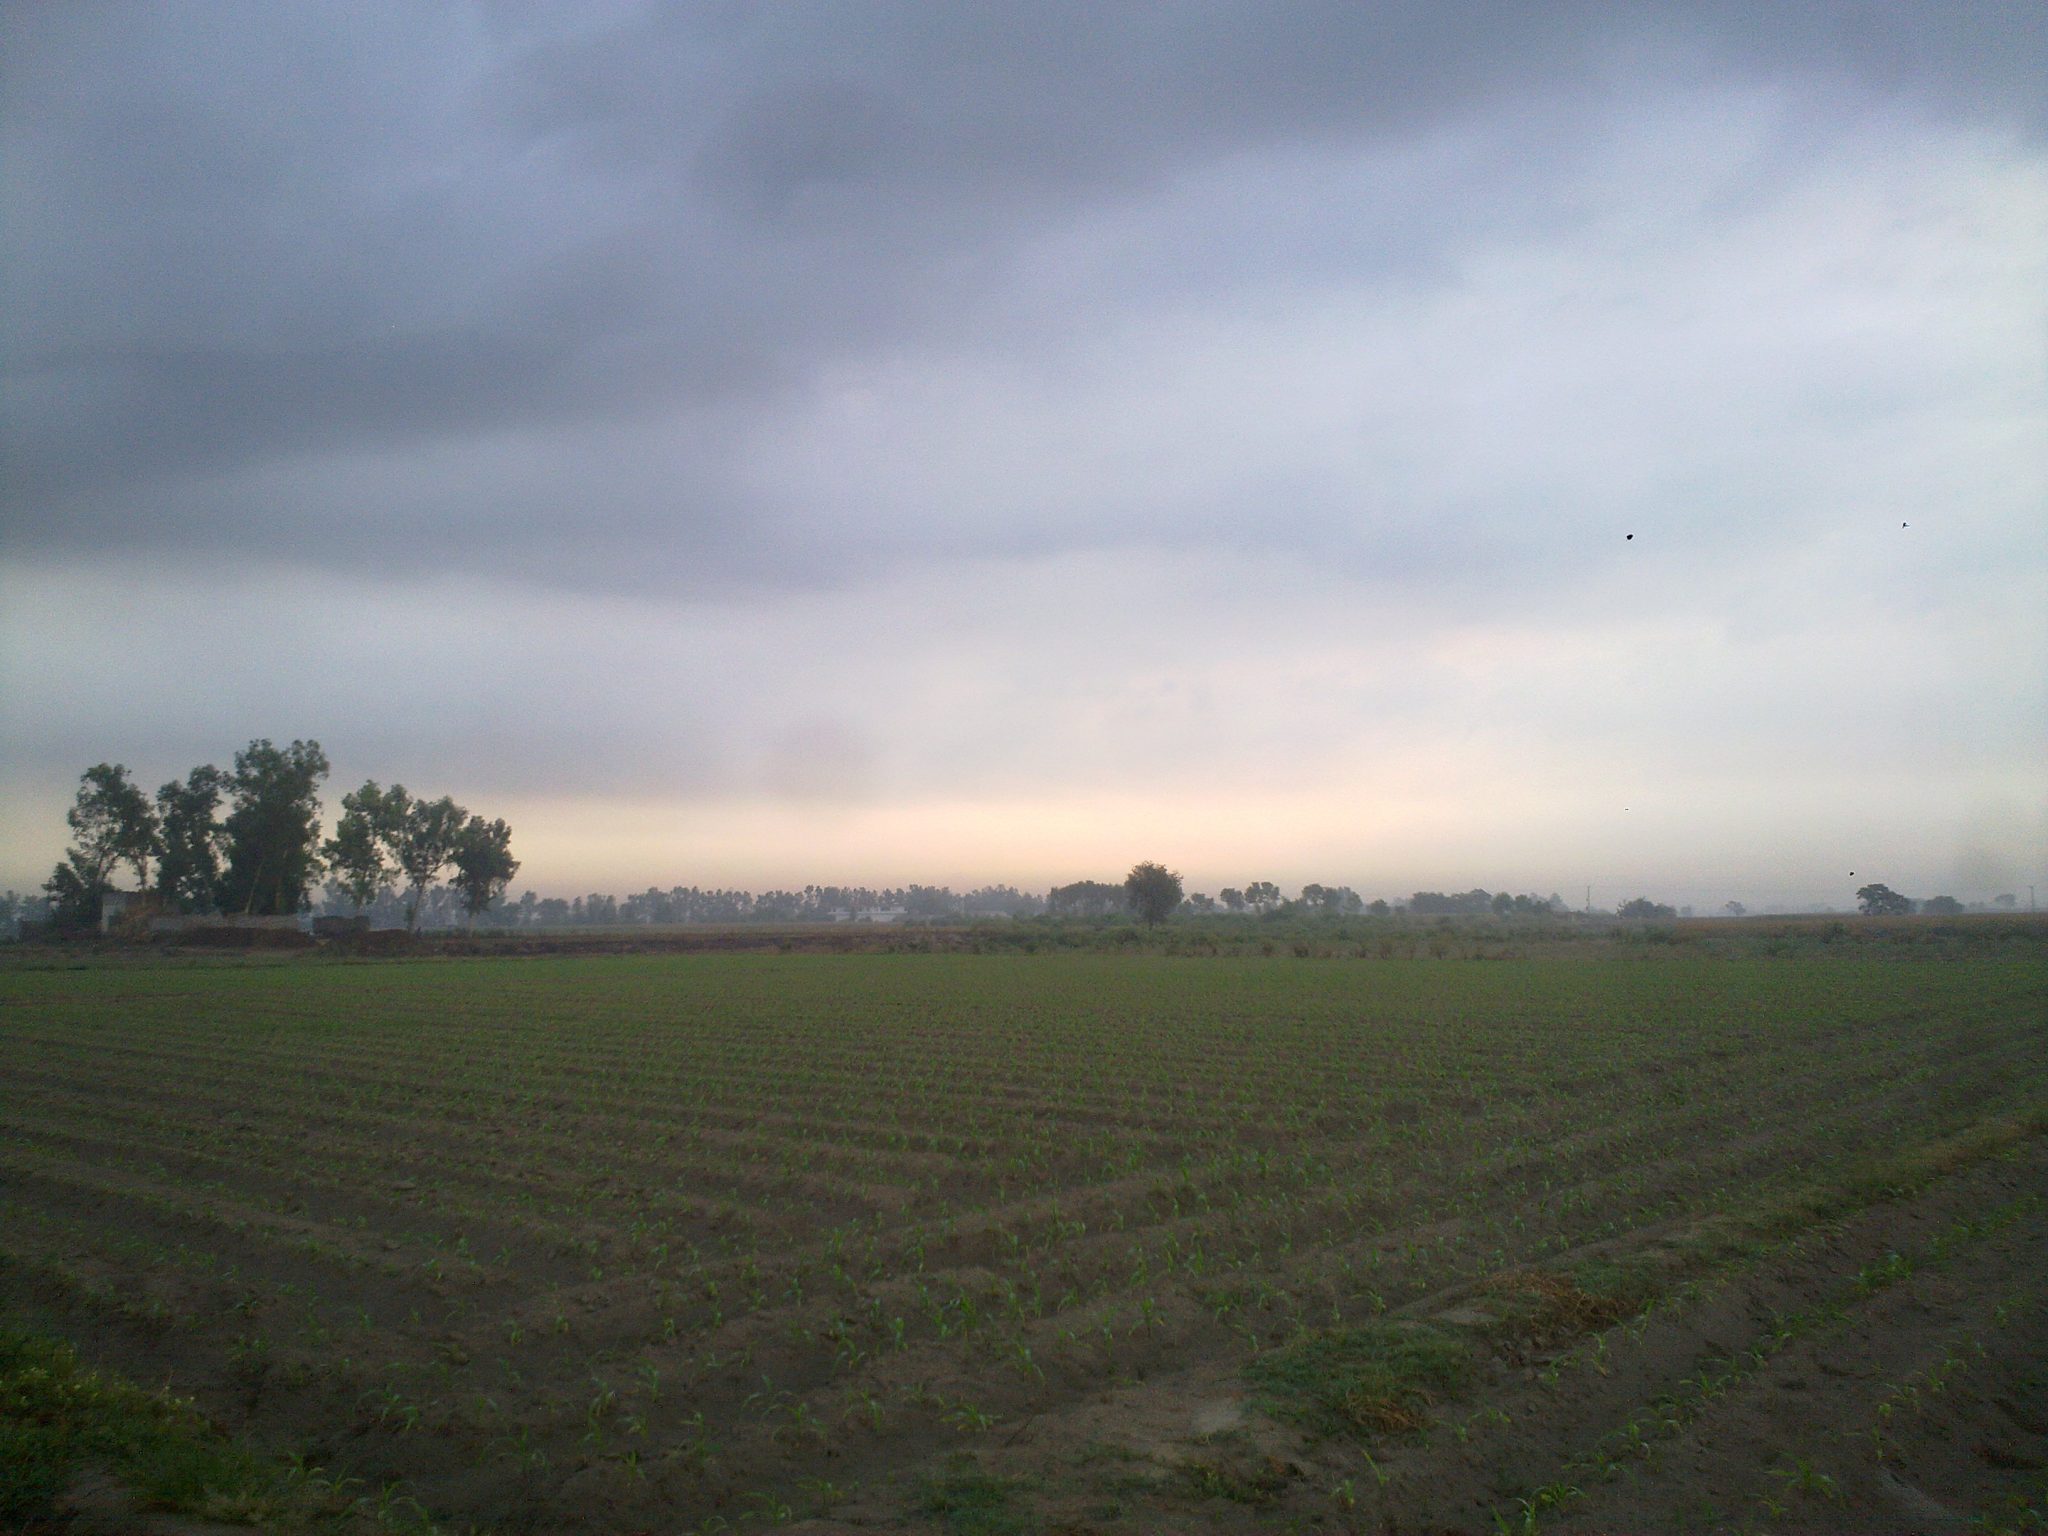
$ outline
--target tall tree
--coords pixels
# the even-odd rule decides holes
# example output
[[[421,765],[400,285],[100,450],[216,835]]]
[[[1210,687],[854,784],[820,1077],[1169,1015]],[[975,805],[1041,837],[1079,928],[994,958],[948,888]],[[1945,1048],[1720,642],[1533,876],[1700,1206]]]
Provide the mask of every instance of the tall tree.
[[[385,840],[386,814],[384,793],[374,780],[343,796],[342,811],[333,836],[322,847],[333,880],[358,913],[375,901],[379,892],[391,881],[395,870]]]
[[[237,754],[227,783],[233,794],[233,808],[226,819],[227,855],[218,900],[223,911],[267,915],[295,914],[304,906],[310,885],[320,869],[319,842],[320,824],[319,787],[329,770],[328,760],[316,741],[295,741],[283,749],[261,738]]]
[[[125,765],[101,763],[83,772],[74,804],[65,818],[75,838],[44,888],[52,900],[59,921],[69,924],[90,924],[99,920],[102,898],[112,887],[113,871],[125,862],[134,868],[139,888],[147,888],[149,862],[159,846],[159,824],[148,797],[130,781]]]
[[[510,853],[508,825],[501,819],[486,823],[481,816],[471,816],[462,828],[453,846],[452,861],[456,870],[453,882],[461,896],[465,912],[474,921],[501,895],[520,866]]]
[[[126,766],[101,763],[83,773],[77,798],[66,819],[82,850],[89,850],[93,860],[104,860],[103,874],[110,878],[113,869],[123,862],[132,867],[139,890],[148,887],[149,863],[160,845],[157,818],[146,794],[129,780]]]
[[[468,819],[468,813],[448,796],[435,801],[415,800],[402,786],[394,784],[381,798],[380,834],[407,883],[406,921],[408,932],[416,930],[421,904],[427,890],[454,855],[457,840]]]
[[[158,896],[167,905],[188,913],[212,910],[220,880],[226,832],[217,819],[219,804],[229,778],[212,764],[195,767],[183,781],[173,779],[158,789],[156,800],[161,826],[161,846],[157,877]]]
[[[1146,924],[1157,924],[1173,913],[1181,902],[1183,891],[1181,876],[1158,863],[1147,861],[1135,865],[1126,878],[1124,885],[1127,900],[1131,908]]]

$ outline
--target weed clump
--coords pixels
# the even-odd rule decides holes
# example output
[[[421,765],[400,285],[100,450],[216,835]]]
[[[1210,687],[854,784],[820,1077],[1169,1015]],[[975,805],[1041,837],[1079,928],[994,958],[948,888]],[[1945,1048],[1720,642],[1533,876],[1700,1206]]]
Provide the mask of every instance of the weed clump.
[[[1484,1288],[1509,1304],[1517,1331],[1539,1346],[1606,1329],[1634,1314],[1649,1292],[1640,1276],[1605,1265],[1587,1265],[1578,1277],[1533,1269],[1514,1269],[1491,1276]]]
[[[1318,1433],[1332,1437],[1408,1433],[1425,1428],[1435,1401],[1462,1386],[1471,1368],[1466,1342],[1446,1331],[1426,1324],[1377,1321],[1368,1324],[1309,1332],[1255,1361],[1248,1370],[1249,1380],[1269,1397],[1273,1409]]]
[[[290,1496],[278,1474],[247,1451],[224,1440],[189,1403],[161,1396],[86,1368],[67,1344],[12,1329],[0,1329],[0,1524],[9,1528],[62,1519],[62,1499],[77,1479],[93,1471],[114,1477],[141,1507],[207,1517],[274,1521],[321,1512],[314,1501]]]
[[[923,1480],[920,1503],[922,1512],[955,1536],[1019,1536],[1033,1525],[1026,1514],[1012,1505],[1013,1495],[1029,1487],[1025,1480],[991,1476],[974,1470],[955,1470]]]

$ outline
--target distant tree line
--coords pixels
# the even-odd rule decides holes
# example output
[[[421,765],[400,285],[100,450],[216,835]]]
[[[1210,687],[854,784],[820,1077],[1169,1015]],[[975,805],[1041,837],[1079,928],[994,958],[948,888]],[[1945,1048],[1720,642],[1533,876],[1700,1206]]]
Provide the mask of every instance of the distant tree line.
[[[872,887],[821,885],[761,892],[680,885],[623,896],[594,892],[571,898],[543,897],[530,890],[469,912],[456,885],[430,887],[408,919],[409,894],[401,885],[381,884],[365,898],[330,880],[316,909],[326,915],[364,914],[379,927],[448,928],[468,924],[505,929],[703,924],[874,922],[943,923],[1005,918],[1102,921],[1147,916],[1125,882],[1083,880],[1055,887],[1042,896],[1007,885],[991,885],[960,894],[945,886]],[[1402,899],[1361,901],[1349,887],[1309,884],[1291,898],[1271,882],[1255,882],[1213,897],[1199,891],[1183,894],[1150,921],[1237,915],[1285,920],[1354,916],[1556,918],[1576,915],[1560,897],[1479,890],[1451,894],[1423,891]],[[1596,916],[1656,921],[1690,916],[1692,911],[1638,896]],[[1973,910],[2013,910],[2015,898],[2003,896],[1970,909],[1954,898],[1938,897],[1911,904],[1910,910],[1935,915]],[[1731,917],[1747,914],[1744,903],[1728,902],[1722,910]]]
[[[623,897],[598,892],[572,898],[542,897],[530,890],[492,905],[477,918],[488,925],[513,929],[545,927],[874,921],[939,922],[1034,917],[1046,911],[1046,899],[1007,885],[990,885],[961,894],[947,888],[913,884],[902,887],[808,885],[800,890],[771,890],[757,894],[746,890],[676,886],[666,890],[655,888]],[[388,885],[361,906],[378,923],[403,911],[399,894]],[[330,884],[324,911],[356,911],[349,894]],[[431,893],[421,908],[425,926],[444,926],[445,903],[437,904]]]
[[[1228,915],[1289,919],[1389,916],[1547,918],[1571,912],[1559,894],[1416,891],[1403,901],[1363,900],[1351,887],[1310,882],[1291,898],[1272,880],[1256,880],[1210,894],[1184,891],[1181,875],[1155,862],[1139,863],[1121,882],[1085,879],[1054,887],[1042,896],[997,883],[959,894],[947,887],[809,885],[763,892],[679,885],[626,896],[594,893],[569,899],[505,893],[518,868],[507,823],[473,814],[448,797],[428,799],[371,780],[345,796],[333,836],[321,841],[319,789],[330,767],[317,741],[294,741],[281,749],[265,738],[237,753],[230,771],[205,764],[145,795],[122,765],[102,763],[86,770],[67,818],[73,839],[40,896],[0,895],[0,923],[48,919],[63,927],[93,927],[123,870],[152,908],[165,912],[282,915],[313,910],[312,884],[326,876],[318,908],[323,915],[360,915],[376,926],[443,928],[480,923],[501,928],[860,921],[939,923],[995,918],[1109,920],[1132,915],[1147,923]],[[1874,882],[1855,893],[1864,913],[1954,915],[1969,909],[1950,895],[1915,901]],[[1621,904],[1614,915],[1631,920],[1670,920],[1692,912],[1638,896]],[[1997,897],[1993,909],[2014,910],[2016,898]],[[1732,900],[1722,910],[1737,918],[1748,909]]]
[[[482,913],[479,921],[507,928],[642,926],[673,924],[790,923],[863,921],[954,922],[989,918],[1101,920],[1135,917],[1145,922],[1239,915],[1281,920],[1390,915],[1544,917],[1570,913],[1562,897],[1475,890],[1450,895],[1426,890],[1396,901],[1364,901],[1351,887],[1310,882],[1291,897],[1274,881],[1255,881],[1218,893],[1186,892],[1178,873],[1150,862],[1137,865],[1123,881],[1084,879],[1053,887],[1043,897],[1006,885],[991,885],[961,895],[946,887],[916,885],[886,888],[822,885],[756,894],[741,889],[655,888],[623,898],[599,892],[568,899],[525,892]],[[398,894],[388,888],[364,907],[379,923],[396,922],[403,909]],[[1624,916],[1677,916],[1671,907],[1639,900],[1624,907]],[[326,911],[355,911],[346,894],[330,885]],[[445,909],[428,900],[423,920],[427,926],[444,926]]]
[[[450,799],[416,800],[397,784],[387,791],[372,783],[347,796],[335,836],[322,843],[319,790],[331,767],[318,741],[294,741],[282,748],[260,738],[235,755],[231,771],[204,764],[160,787],[153,799],[132,781],[125,765],[102,763],[86,770],[66,820],[73,839],[44,887],[43,916],[61,928],[95,927],[122,871],[133,873],[133,894],[165,913],[282,916],[309,910],[312,883],[326,870],[359,908],[395,875],[407,882],[407,924],[412,927],[428,889],[446,870],[466,912],[481,913],[501,897],[516,868],[506,824],[470,814]],[[20,899],[9,893],[10,917],[20,915]]]
[[[1419,915],[1481,915],[1489,913],[1499,916],[1549,916],[1565,912],[1568,908],[1558,893],[1543,898],[1533,894],[1512,895],[1506,891],[1491,893],[1481,887],[1466,892],[1449,895],[1436,892],[1417,892],[1408,900],[1407,909]]]

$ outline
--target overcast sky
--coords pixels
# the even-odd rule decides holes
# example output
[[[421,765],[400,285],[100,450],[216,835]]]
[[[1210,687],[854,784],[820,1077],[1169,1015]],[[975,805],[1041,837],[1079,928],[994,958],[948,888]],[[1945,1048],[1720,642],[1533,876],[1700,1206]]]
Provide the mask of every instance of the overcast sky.
[[[2016,3],[1180,4],[318,5],[12,5],[1,12],[0,884],[38,886],[64,845],[62,814],[84,766],[125,761],[147,787],[262,736],[321,740],[339,792],[373,776],[510,819],[527,884],[552,894],[692,884],[1064,882],[1162,858],[1196,886],[1317,880],[1390,896],[1422,886],[1847,902],[1864,881],[1978,899],[2048,878],[2048,6]]]

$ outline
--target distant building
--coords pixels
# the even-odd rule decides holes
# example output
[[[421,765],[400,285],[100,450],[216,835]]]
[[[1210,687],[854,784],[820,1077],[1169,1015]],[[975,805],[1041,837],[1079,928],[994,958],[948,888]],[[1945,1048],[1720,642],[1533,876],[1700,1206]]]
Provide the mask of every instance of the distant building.
[[[103,933],[111,932],[130,911],[143,900],[143,893],[110,890],[103,893],[101,900],[99,929]]]

